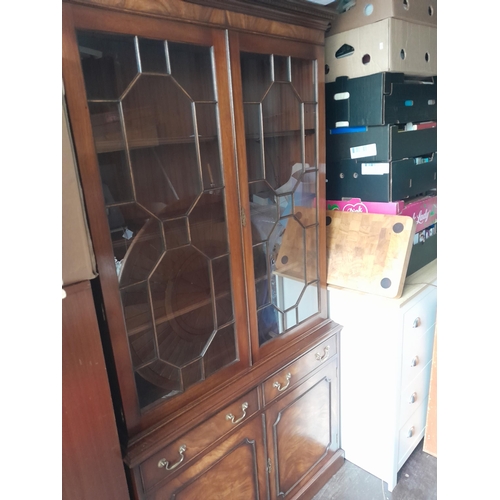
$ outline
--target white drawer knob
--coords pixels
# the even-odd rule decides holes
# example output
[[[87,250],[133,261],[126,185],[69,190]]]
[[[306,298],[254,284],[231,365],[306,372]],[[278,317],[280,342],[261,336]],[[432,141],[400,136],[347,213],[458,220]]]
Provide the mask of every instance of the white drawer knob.
[[[412,393],[412,394],[409,399],[409,404],[412,404],[416,401],[417,397],[417,393],[416,392]]]
[[[416,328],[420,326],[421,324],[421,320],[418,316],[413,322],[412,328]]]
[[[413,425],[408,431],[407,434],[407,438],[411,438],[413,435],[414,429]]]
[[[412,359],[410,367],[414,367],[418,364],[419,360],[418,356],[416,356]]]

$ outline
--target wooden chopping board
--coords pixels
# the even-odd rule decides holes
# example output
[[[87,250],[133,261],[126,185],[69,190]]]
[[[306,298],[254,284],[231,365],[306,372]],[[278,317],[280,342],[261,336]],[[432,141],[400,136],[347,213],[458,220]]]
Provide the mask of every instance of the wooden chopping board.
[[[415,223],[412,217],[406,216],[333,211],[327,210],[327,236],[328,284],[340,287],[392,298],[399,298],[402,294],[415,232]]]

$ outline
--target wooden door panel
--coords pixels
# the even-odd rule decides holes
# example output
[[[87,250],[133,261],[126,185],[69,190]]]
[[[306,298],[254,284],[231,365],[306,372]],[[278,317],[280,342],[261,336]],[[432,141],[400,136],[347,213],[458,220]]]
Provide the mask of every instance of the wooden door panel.
[[[194,499],[215,500],[265,500],[267,496],[266,473],[265,468],[266,464],[263,431],[263,416],[254,419],[198,461],[189,467],[162,488],[148,497],[151,500],[189,500]]]
[[[271,462],[271,498],[286,498],[303,485],[314,472],[333,455],[338,446],[338,414],[336,402],[337,387],[336,370],[337,362],[336,358],[307,381],[271,407],[267,412],[268,451]]]

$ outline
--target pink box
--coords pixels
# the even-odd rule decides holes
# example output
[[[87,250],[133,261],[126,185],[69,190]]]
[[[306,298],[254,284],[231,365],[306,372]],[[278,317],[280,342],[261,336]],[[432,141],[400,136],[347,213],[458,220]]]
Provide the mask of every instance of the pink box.
[[[338,210],[348,212],[371,213],[394,215],[398,215],[404,208],[404,201],[390,202],[364,202],[357,198],[351,198],[353,199],[340,201],[336,200],[326,200],[327,210]]]
[[[405,205],[403,209],[398,215],[404,215],[411,216],[417,223],[415,232],[419,232],[427,227],[437,221],[437,196],[426,196]]]
[[[405,204],[404,200],[393,202],[364,202],[357,198],[353,198],[349,200],[326,200],[326,206],[327,210],[335,210],[364,213],[372,213],[392,215],[404,215],[412,217],[417,222],[415,232],[419,232],[437,221],[437,196],[425,196],[414,200],[412,202]]]

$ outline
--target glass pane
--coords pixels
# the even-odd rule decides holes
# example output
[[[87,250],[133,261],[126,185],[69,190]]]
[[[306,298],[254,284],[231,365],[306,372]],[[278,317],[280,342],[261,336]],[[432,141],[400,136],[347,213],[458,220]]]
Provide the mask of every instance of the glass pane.
[[[165,41],[140,38],[138,40],[139,45],[140,63],[142,72],[147,72],[165,74],[169,73],[167,68],[166,49]]]
[[[267,246],[264,242],[264,244],[254,245],[253,248],[254,274],[256,281],[263,279],[267,276]]]
[[[89,102],[89,111],[93,131],[95,147],[98,154],[116,151],[121,151],[125,149],[125,144],[120,115],[120,107],[118,102]]]
[[[199,198],[189,216],[189,221],[191,240],[191,244],[204,254],[210,258],[214,258],[226,254],[228,250],[226,221],[225,219],[224,190],[218,190],[209,193],[205,193]]]
[[[292,78],[291,80],[293,87],[298,94],[299,98],[302,102],[307,102],[316,103],[316,61],[295,58],[291,58],[291,70]]]
[[[242,76],[243,98],[244,102],[261,102],[272,84],[271,69],[271,59],[270,55],[242,53],[241,58],[241,68]]]
[[[228,365],[237,360],[236,341],[234,326],[233,324],[219,330],[216,334],[209,346],[204,357],[205,373],[207,377],[223,367]]]
[[[218,119],[218,105],[215,90],[211,48],[142,38],[80,33],[81,56],[88,96],[105,102],[88,102],[102,179],[106,208],[131,356],[136,374],[137,391],[141,408],[177,394],[237,360],[226,213],[226,205]]]
[[[212,51],[210,47],[203,47],[185,44],[168,42],[168,51],[172,76],[187,95],[194,101],[215,101],[214,80],[214,76],[212,64]]]
[[[256,295],[257,307],[259,308],[265,305],[269,305],[271,302],[271,295],[270,282],[267,278],[267,276],[259,279],[255,284],[256,288]]]
[[[283,326],[282,314],[273,306],[271,305],[257,311],[259,338],[259,342],[261,345],[277,336],[284,331]]]
[[[310,306],[313,286],[318,280],[317,253],[318,249],[317,192],[317,102],[316,61],[273,55],[241,54],[250,203],[259,340],[262,344],[283,333],[318,312],[318,293],[314,298],[314,304]],[[270,86],[268,68],[269,60],[271,64]]]
[[[202,360],[203,359],[199,358],[181,369],[182,383],[183,389],[185,390],[192,385],[202,380],[203,380],[203,371]]]
[[[279,82],[291,82],[290,65],[290,58],[276,55],[273,57],[274,67],[274,81]]]
[[[214,288],[216,300],[217,325],[221,326],[233,320],[233,306],[231,293],[229,256],[224,256],[212,261],[212,274],[214,282]]]
[[[301,120],[300,111],[302,106],[297,95],[290,84],[274,83],[263,101],[263,118],[264,134],[284,134],[289,131],[299,132],[301,127]],[[297,138],[300,143],[300,135]]]
[[[202,191],[202,187],[197,159],[195,143],[189,144],[172,144],[165,146],[132,150],[130,154],[136,197],[143,206],[163,220],[186,215]]]
[[[104,100],[119,99],[138,73],[135,43],[134,37],[130,36],[111,35],[99,33],[78,32],[77,37],[87,96],[89,100],[95,99]]]
[[[147,284],[144,283],[129,287],[121,291],[121,297],[124,313],[127,331],[131,348],[131,354],[134,366],[141,365],[154,359],[156,355],[155,332],[154,332],[152,316]]]
[[[317,151],[316,118],[316,113],[310,112],[311,106],[309,105],[304,105],[306,127],[305,130],[304,146],[305,154],[305,168],[317,168]]]
[[[317,194],[317,171],[310,170],[300,175],[293,194],[293,201],[294,207],[310,207],[314,207]],[[308,217],[314,217],[310,224],[316,222],[316,213],[312,211],[307,211]]]
[[[199,142],[201,163],[202,167],[203,189],[208,190],[215,188],[219,188],[223,186],[222,173],[222,167],[220,157],[218,138],[218,125],[217,108],[215,103],[198,103],[195,105]]]
[[[151,273],[157,264],[164,249],[160,222],[151,216],[136,233],[132,235],[132,241],[124,257],[119,263],[120,268],[119,273],[119,278],[120,286],[126,286],[133,283],[137,283],[148,279]],[[132,232],[127,224],[127,228],[123,234],[127,234]],[[122,235],[123,240],[127,238]]]
[[[302,321],[317,313],[319,310],[319,287],[318,283],[313,283],[306,288],[303,295],[300,300],[298,307],[298,320]]]
[[[154,311],[156,324],[164,323],[176,317],[199,309],[211,305],[211,286],[209,272],[209,262],[208,258],[192,247],[192,246],[167,251],[160,262],[150,279],[150,284],[155,306]],[[200,329],[207,326],[210,333],[213,329],[213,319],[209,318],[210,323],[206,325],[199,325]]]
[[[172,249],[189,244],[190,239],[189,237],[188,220],[186,216],[182,218],[174,219],[170,219],[163,222],[164,233],[165,237],[166,247],[168,250]]]
[[[318,252],[317,245],[318,237],[317,233],[318,229],[318,225],[316,224],[305,229],[306,237],[306,282],[310,283],[311,282],[316,280],[319,278],[318,269],[318,258],[317,260]]]
[[[285,313],[285,322],[286,322],[285,326],[285,330],[291,328],[297,324],[297,308],[295,307],[290,310],[286,312]]]
[[[262,140],[262,108],[260,104],[245,104],[245,122],[246,138],[247,160],[248,177],[250,181],[265,179],[263,157],[261,144]]]
[[[155,146],[181,141],[194,143],[193,102],[171,77],[167,76],[147,75],[141,75],[123,99],[123,107],[128,145],[131,149]]]
[[[148,232],[154,231],[154,219],[151,214],[135,203],[131,204],[121,205],[107,208],[108,222],[115,256],[120,266],[117,270],[121,270],[121,262],[136,239],[139,233],[144,234],[141,230],[147,225],[149,226]],[[158,255],[161,250],[157,249]]]

